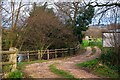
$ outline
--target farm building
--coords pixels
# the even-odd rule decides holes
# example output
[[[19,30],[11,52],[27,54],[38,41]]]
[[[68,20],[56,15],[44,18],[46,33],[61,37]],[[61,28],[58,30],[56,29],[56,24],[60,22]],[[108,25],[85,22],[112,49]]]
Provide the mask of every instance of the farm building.
[[[113,24],[112,24],[107,27],[108,31],[102,33],[103,48],[104,47],[114,47],[115,46],[120,47],[120,24],[115,25]]]

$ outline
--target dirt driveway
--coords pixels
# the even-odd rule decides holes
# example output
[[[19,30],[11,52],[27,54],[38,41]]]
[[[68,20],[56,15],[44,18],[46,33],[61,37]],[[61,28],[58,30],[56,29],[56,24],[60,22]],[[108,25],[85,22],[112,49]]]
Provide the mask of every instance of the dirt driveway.
[[[93,55],[91,55],[92,51],[90,47],[87,47],[86,50],[86,52],[77,56],[72,57],[62,60],[51,60],[47,62],[39,63],[29,64],[31,65],[26,66],[26,68],[24,70],[27,75],[32,77],[35,78],[59,78],[61,77],[55,74],[50,71],[48,66],[55,63],[58,63],[57,66],[58,69],[61,69],[71,73],[73,75],[74,75],[75,78],[98,78],[97,76],[90,73],[84,70],[80,69],[78,69],[75,65],[76,63],[80,63],[94,59],[100,56],[101,50],[99,48],[95,47],[96,51],[97,52]]]

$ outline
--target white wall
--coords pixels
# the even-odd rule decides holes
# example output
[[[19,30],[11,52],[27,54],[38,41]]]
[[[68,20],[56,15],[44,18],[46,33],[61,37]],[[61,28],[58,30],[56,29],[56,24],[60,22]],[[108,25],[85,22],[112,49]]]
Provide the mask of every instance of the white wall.
[[[103,42],[103,47],[114,47],[115,45],[115,41],[118,47],[119,45],[120,47],[120,33],[115,33],[117,34],[110,32],[112,33],[103,33],[103,40],[102,38]]]

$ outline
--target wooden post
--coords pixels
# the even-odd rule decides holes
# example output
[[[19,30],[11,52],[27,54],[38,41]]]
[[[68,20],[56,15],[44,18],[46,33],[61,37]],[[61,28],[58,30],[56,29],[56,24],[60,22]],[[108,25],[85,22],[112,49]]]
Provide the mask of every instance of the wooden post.
[[[73,52],[73,48],[71,48],[71,55],[73,55],[74,51]]]
[[[68,48],[68,54],[70,57],[70,48]]]
[[[63,57],[65,57],[65,50],[63,48],[62,54],[63,52]]]
[[[73,48],[73,54],[75,54],[76,50],[75,52],[75,48]]]
[[[40,50],[38,50],[38,61],[40,58]]]
[[[72,54],[72,48],[69,49],[70,57]]]
[[[65,56],[68,56],[68,48],[66,48],[65,52]]]
[[[11,54],[10,55],[9,61],[13,64],[12,67],[12,71],[15,71],[17,67],[17,59],[18,49],[12,47],[12,48],[9,49],[9,51],[15,51],[15,53]]]
[[[2,63],[1,65],[2,61],[2,52],[1,54],[2,50],[2,4],[1,6],[2,2],[1,4],[2,1],[0,0],[0,4],[1,2],[0,7],[0,80],[2,77],[1,73],[2,75]]]
[[[55,48],[55,58],[57,58],[57,50]]]
[[[15,48],[16,53],[14,54],[13,55],[13,63],[14,63],[12,71],[15,71],[17,67],[17,59],[18,49]]]
[[[69,50],[69,56],[71,56],[71,49],[69,48],[68,52]]]
[[[28,63],[30,61],[29,58],[29,51],[27,51],[27,53]]]
[[[63,48],[61,52],[62,52],[62,57],[64,57],[64,55],[63,51],[64,53]]]
[[[47,50],[47,58],[49,61],[49,50]]]
[[[40,50],[40,55],[42,61],[43,52],[44,51]]]
[[[67,53],[66,51],[67,56],[69,56],[69,48],[66,49]]]

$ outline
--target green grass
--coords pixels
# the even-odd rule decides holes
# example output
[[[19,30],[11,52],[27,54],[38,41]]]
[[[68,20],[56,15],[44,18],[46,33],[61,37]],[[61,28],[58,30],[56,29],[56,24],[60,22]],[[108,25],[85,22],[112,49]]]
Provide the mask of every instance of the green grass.
[[[111,69],[105,65],[101,64],[100,66],[100,63],[97,62],[100,60],[96,59],[94,60],[92,60],[85,62],[77,64],[75,65],[78,66],[80,68],[86,68],[90,70],[91,72],[100,76],[108,77],[113,78],[118,78],[118,75],[116,71]]]
[[[23,78],[23,74],[20,70],[16,70],[14,71],[9,73],[7,77],[8,78]]]
[[[3,72],[10,72],[12,67],[12,65],[8,64],[4,65],[2,67]]]
[[[4,68],[2,68],[4,72],[9,72],[8,75],[3,77],[8,78],[20,78],[25,77],[26,74],[23,72],[23,70],[25,67],[26,66],[30,64],[37,63],[39,63],[47,61],[48,60],[37,60],[37,61],[23,62],[17,63],[17,70],[13,72],[10,72],[11,70],[11,66],[13,65],[6,65],[2,67]]]
[[[118,78],[118,76],[117,72],[116,72],[113,70],[103,65],[104,66],[98,66],[95,70],[96,73],[98,73],[98,75],[101,75],[112,78]]]
[[[89,45],[89,41],[87,40],[83,40],[82,45],[84,47],[88,47]]]
[[[76,64],[76,66],[81,67],[85,67],[91,69],[97,65],[98,61],[96,58],[95,60],[91,60],[86,62]]]
[[[102,40],[103,39],[99,38],[95,41],[97,42],[87,40],[83,40],[82,45],[83,47],[94,46],[99,46],[97,47],[102,48]]]
[[[102,53],[100,58],[99,58],[102,63],[106,65],[110,68],[117,71],[119,70],[119,68],[117,64],[118,58],[117,59],[118,56],[113,50],[112,48],[104,48],[103,50],[102,48]]]
[[[53,64],[49,66],[49,67],[51,71],[52,72],[64,78],[69,78],[69,80],[80,80],[76,78],[71,74],[70,73],[63,70],[57,69],[55,65],[56,64]]]

